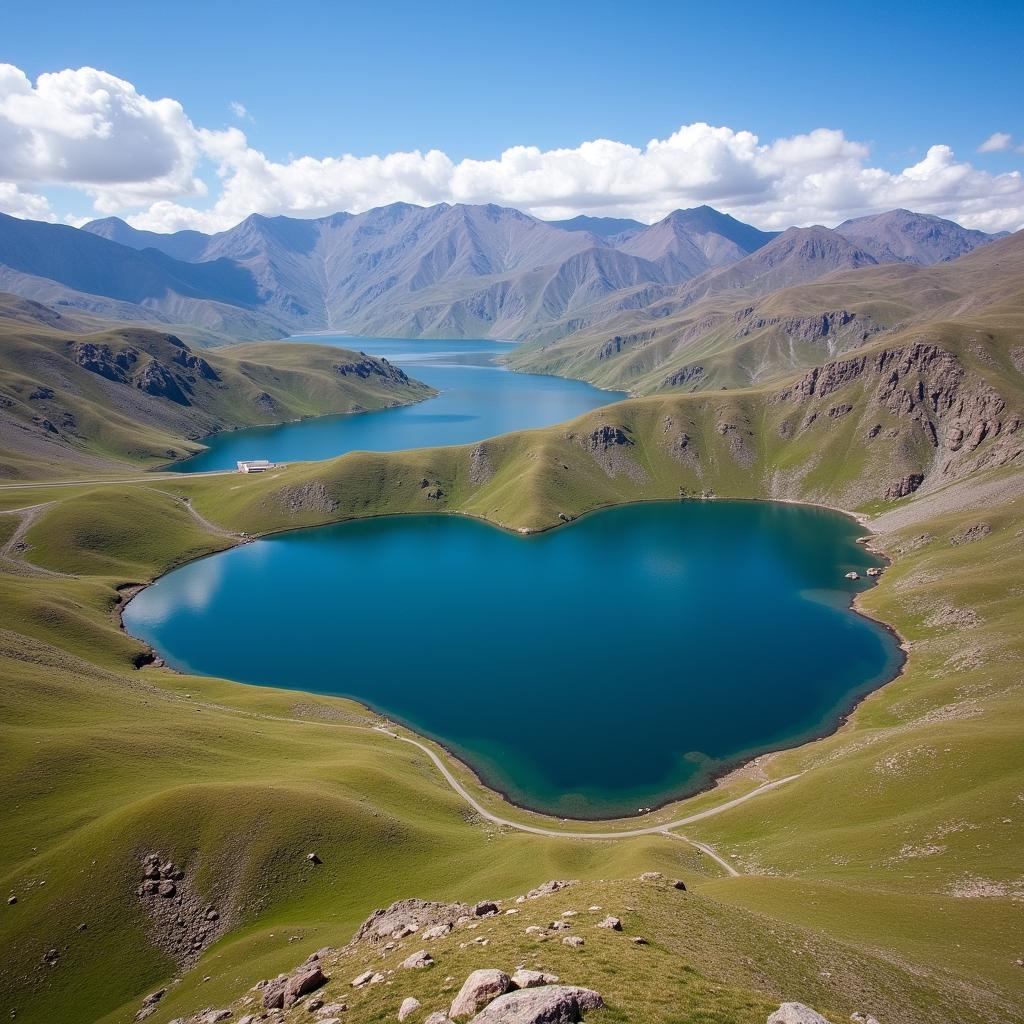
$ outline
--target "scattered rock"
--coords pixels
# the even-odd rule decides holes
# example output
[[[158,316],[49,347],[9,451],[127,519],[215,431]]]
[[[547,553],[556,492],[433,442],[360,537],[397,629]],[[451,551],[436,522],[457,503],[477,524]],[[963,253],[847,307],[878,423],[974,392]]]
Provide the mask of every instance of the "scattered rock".
[[[598,922],[597,927],[611,930],[622,931],[622,921],[617,917],[609,915],[605,917],[602,921]]]
[[[673,888],[680,891],[687,891],[687,887],[684,881],[680,879],[675,879],[672,884]]]
[[[314,865],[323,864],[321,859],[316,852],[311,852],[307,854],[306,858],[308,862]]]
[[[158,891],[159,895],[165,898],[169,898],[174,896],[176,892],[176,886],[174,882],[170,880],[161,881],[158,887]]]
[[[464,983],[450,1008],[449,1015],[452,1019],[468,1018],[496,998],[509,991],[512,983],[508,975],[497,969],[480,969],[471,973]]]
[[[585,988],[558,985],[511,992],[498,997],[473,1019],[472,1024],[573,1024],[582,1020],[585,1012],[603,1007],[603,998],[596,992]]]
[[[52,966],[56,964],[59,959],[59,951],[55,948],[51,948],[44,953],[42,958],[44,962]]]
[[[634,945],[645,946],[649,944],[647,939],[641,936],[636,936],[631,939],[631,941]]]
[[[443,1012],[432,1012],[425,1020],[422,1024],[449,1024],[449,1018]]]
[[[493,915],[499,913],[499,907],[497,903],[493,901],[484,900],[479,902],[471,909],[474,916],[481,917]]]
[[[950,544],[957,546],[967,544],[980,540],[988,536],[991,532],[991,527],[989,523],[981,522],[971,526],[956,534],[950,537]]]
[[[422,1005],[419,1000],[413,997],[408,997],[402,1002],[397,1015],[399,1021],[403,1021],[417,1011]]]
[[[200,1017],[200,1024],[217,1024],[217,1022],[229,1019],[232,1015],[232,1009],[222,1009],[218,1010],[213,1010],[206,1013]]]
[[[421,950],[414,953],[405,960],[400,966],[405,969],[425,969],[433,966],[435,962],[433,956],[425,950]]]
[[[779,1009],[772,1013],[767,1019],[767,1024],[831,1024],[828,1020],[806,1005],[796,1002],[787,1002],[780,1005]]]
[[[661,872],[655,871],[643,872],[639,877],[639,881],[656,881],[661,880],[663,876]]]
[[[452,931],[452,924],[448,923],[443,923],[427,928],[421,932],[421,938],[427,940],[432,940],[442,938],[447,935]]]
[[[850,1020],[857,1024],[879,1024],[878,1020],[874,1017],[861,1011],[856,1011],[851,1015]]]
[[[582,937],[575,935],[569,935],[562,938],[562,943],[573,948],[579,948],[583,947],[585,943]]]
[[[366,970],[351,981],[351,987],[360,988],[364,986],[370,982],[373,976],[374,971]]]
[[[17,901],[17,896],[12,894],[12,895],[8,897],[7,901],[8,905],[12,906],[17,904],[18,900]]]

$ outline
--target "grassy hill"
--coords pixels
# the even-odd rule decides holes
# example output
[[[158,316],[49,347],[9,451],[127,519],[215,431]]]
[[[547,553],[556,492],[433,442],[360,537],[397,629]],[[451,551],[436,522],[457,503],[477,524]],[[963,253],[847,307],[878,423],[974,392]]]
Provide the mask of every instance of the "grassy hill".
[[[347,1001],[350,1022],[391,1020],[406,994],[439,1009],[471,968],[536,965],[601,992],[609,1006],[594,1020],[760,1022],[781,999],[801,999],[840,1022],[858,1009],[890,1022],[1011,1022],[1021,1019],[1023,716],[1021,708],[1024,440],[1016,299],[1001,313],[961,309],[956,318],[892,332],[769,388],[651,395],[600,409],[569,423],[458,448],[349,456],[260,475],[0,487],[0,675],[7,826],[0,841],[1,884],[18,900],[0,915],[0,1004],[20,1021],[131,1021],[147,991],[170,986],[150,1020],[159,1024],[213,1007],[244,1014],[250,987],[327,946],[342,947],[368,912],[403,896],[445,900],[510,899],[550,878],[580,878],[581,885],[517,915],[494,918],[432,946],[439,965],[425,973],[396,970],[392,983],[354,991],[348,982],[367,966],[390,970],[419,943],[384,952],[357,945],[328,956],[326,997]],[[256,534],[369,515],[432,511],[473,515],[516,531],[547,529],[605,504],[709,495],[813,501],[858,510],[894,563],[859,606],[894,626],[910,647],[905,673],[863,702],[834,736],[748,764],[711,791],[638,820],[657,827],[799,772],[794,782],[668,834],[605,840],[527,834],[483,819],[454,792],[422,751],[372,729],[378,720],[352,702],[177,674],[146,663],[146,650],[118,627],[125,594],[176,564]],[[147,853],[184,868],[185,924],[175,925],[136,894]],[[633,829],[639,821],[581,825],[554,821],[511,807],[440,753],[482,805],[511,820],[567,832]],[[527,936],[525,926],[548,923],[570,908],[582,950]],[[592,904],[624,918],[623,935],[593,928]],[[689,894],[637,878],[650,869],[687,880]],[[708,843],[738,876],[679,837]],[[303,1003],[279,1019],[310,1020]]]
[[[418,401],[434,392],[383,360],[332,347],[283,343],[254,343],[196,353],[177,336],[142,327],[105,325],[11,296],[0,296],[0,479],[36,479],[73,472],[92,475],[135,467],[152,467],[202,450],[201,437],[222,429],[279,422],[312,415],[355,412]]]

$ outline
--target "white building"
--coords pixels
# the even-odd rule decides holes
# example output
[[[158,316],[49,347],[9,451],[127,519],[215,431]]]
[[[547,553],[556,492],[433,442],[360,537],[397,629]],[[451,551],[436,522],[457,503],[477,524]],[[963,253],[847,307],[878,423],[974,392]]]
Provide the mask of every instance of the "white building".
[[[237,461],[237,471],[245,473],[263,472],[276,467],[271,461],[265,460],[257,460]]]

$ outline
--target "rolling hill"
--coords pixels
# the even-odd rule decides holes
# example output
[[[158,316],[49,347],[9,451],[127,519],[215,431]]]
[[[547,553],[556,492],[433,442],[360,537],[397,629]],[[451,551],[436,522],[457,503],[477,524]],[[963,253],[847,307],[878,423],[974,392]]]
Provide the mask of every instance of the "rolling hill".
[[[284,343],[251,343],[197,353],[177,336],[141,326],[111,325],[79,320],[34,302],[0,294],[0,479],[40,478],[57,473],[95,473],[158,465],[202,450],[201,437],[226,428],[279,422],[311,415],[353,412],[418,401],[434,392],[385,361],[343,349]]]

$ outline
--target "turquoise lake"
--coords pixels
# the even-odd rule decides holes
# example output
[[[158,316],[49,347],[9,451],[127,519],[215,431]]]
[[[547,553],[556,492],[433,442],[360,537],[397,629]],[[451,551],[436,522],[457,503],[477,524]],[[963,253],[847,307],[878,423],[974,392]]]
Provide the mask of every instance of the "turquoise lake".
[[[601,390],[579,380],[510,372],[497,361],[514,347],[507,343],[488,341],[414,341],[319,335],[290,339],[344,347],[384,357],[440,392],[437,396],[414,405],[354,415],[319,417],[281,425],[223,432],[204,439],[209,449],[187,460],[167,466],[167,470],[187,473],[234,468],[238,460],[266,458],[278,462],[325,459],[356,450],[387,451],[470,443],[511,431],[547,426],[573,418],[595,408],[626,397],[621,393]]]
[[[628,814],[695,791],[741,759],[831,732],[857,699],[897,674],[903,654],[887,629],[850,611],[850,597],[868,584],[844,580],[843,573],[880,563],[854,541],[861,531],[852,520],[827,510],[779,504],[722,501],[639,504],[606,510],[545,534],[521,537],[463,517],[432,515],[376,519],[275,536],[180,567],[128,603],[124,623],[179,670],[355,698],[444,743],[517,804],[563,816],[595,818]]]

